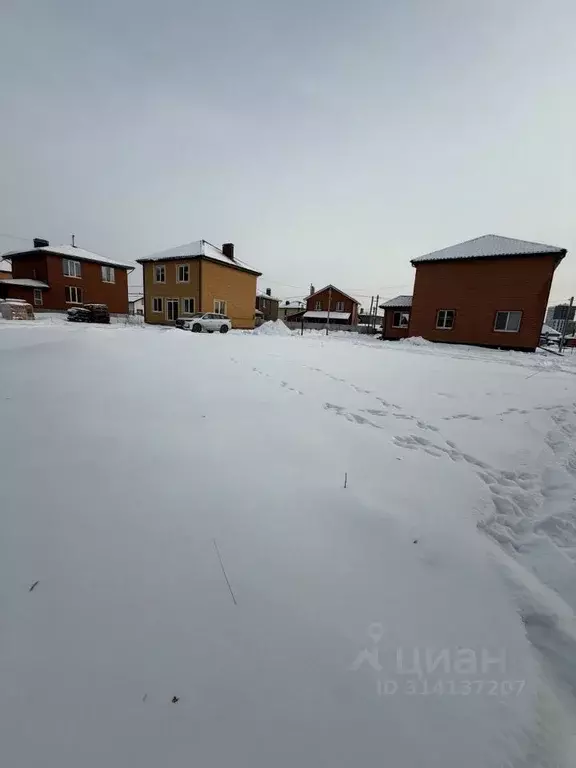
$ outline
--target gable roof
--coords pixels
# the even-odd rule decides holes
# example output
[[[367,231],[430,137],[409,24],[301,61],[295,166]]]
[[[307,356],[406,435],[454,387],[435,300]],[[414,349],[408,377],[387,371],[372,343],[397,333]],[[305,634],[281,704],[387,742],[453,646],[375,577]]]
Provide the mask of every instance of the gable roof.
[[[142,264],[150,262],[159,262],[175,260],[201,258],[222,263],[230,267],[254,274],[260,276],[261,273],[244,265],[235,259],[231,259],[223,254],[222,250],[205,240],[198,240],[162,251],[143,258],[137,259],[138,263]]]
[[[556,254],[562,259],[566,254],[566,250],[560,247],[489,234],[472,239],[416,258],[411,260],[412,265],[424,262],[470,259],[477,258],[491,258],[548,254]]]
[[[408,308],[412,306],[412,295],[400,295],[392,299],[379,305],[379,308],[387,309],[394,308]]]
[[[11,272],[12,270],[11,264],[7,261],[6,261],[1,258],[0,259],[0,271],[7,272]]]
[[[336,291],[344,296],[348,298],[353,302],[358,305],[360,303],[355,299],[343,291],[332,284],[327,284],[323,289],[318,290],[306,297],[306,301],[307,300],[313,297],[330,289],[332,289]]]
[[[50,286],[46,283],[42,281],[34,279],[26,278],[11,278],[9,279],[4,279],[0,285],[12,285],[20,287],[24,287],[39,288],[48,289]]]
[[[68,258],[81,261],[89,261],[111,266],[128,269],[135,269],[134,264],[130,264],[111,259],[75,246],[69,245],[63,245],[59,246],[44,246],[37,248],[31,248],[24,250],[11,251],[2,255],[11,259],[12,261],[17,258],[42,251]]]

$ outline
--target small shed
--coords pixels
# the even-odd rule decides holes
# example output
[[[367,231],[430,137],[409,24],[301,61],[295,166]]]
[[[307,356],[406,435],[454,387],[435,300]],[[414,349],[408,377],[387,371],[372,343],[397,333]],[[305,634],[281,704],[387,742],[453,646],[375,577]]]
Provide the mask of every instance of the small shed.
[[[384,320],[382,324],[382,338],[386,340],[394,340],[407,337],[409,333],[410,316],[412,304],[412,295],[400,295],[380,305],[380,308],[385,310]]]

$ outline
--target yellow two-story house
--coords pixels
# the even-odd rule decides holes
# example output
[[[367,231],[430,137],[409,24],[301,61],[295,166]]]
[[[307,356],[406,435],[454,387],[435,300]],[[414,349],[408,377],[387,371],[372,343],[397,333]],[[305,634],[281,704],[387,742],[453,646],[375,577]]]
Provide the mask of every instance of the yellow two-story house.
[[[143,267],[144,303],[144,318],[147,323],[158,324],[173,324],[179,315],[201,312],[224,314],[231,319],[233,328],[254,328],[255,312],[256,282],[261,273],[238,262],[235,257],[233,243],[226,243],[219,248],[204,240],[200,240],[180,246],[137,260]]]

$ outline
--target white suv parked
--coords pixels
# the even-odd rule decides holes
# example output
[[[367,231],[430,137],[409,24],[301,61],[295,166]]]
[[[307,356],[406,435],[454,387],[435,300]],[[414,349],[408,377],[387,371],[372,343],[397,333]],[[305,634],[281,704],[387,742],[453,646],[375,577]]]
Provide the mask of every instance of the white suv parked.
[[[204,330],[210,333],[217,331],[221,333],[227,333],[232,326],[231,320],[225,315],[214,313],[203,313],[199,312],[193,314],[186,318],[182,326],[185,330],[189,330],[195,332],[200,332]]]

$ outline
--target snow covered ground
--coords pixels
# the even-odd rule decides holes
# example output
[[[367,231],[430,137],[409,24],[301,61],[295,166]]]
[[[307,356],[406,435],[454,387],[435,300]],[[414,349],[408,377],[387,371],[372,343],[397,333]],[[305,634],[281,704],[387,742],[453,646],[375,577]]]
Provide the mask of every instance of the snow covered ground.
[[[0,324],[0,606],[0,741],[4,764],[14,768],[154,768],[165,764],[244,768],[349,765],[444,768],[514,766],[571,766],[576,764],[576,577],[576,359],[408,343],[393,344],[351,335],[191,334],[171,329],[69,325],[45,322]]]

